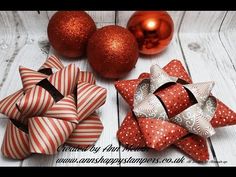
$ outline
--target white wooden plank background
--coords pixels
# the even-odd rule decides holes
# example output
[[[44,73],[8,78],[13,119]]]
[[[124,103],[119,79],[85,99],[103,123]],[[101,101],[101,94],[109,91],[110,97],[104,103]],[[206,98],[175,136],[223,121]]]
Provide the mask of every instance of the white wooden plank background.
[[[236,111],[236,50],[236,12],[227,12],[221,11],[213,12],[200,12],[169,11],[175,23],[175,33],[172,41],[168,48],[163,53],[148,58],[140,56],[136,66],[124,79],[136,78],[142,72],[147,72],[152,64],[156,63],[162,66],[166,64],[172,59],[179,58],[188,70],[192,77],[194,82],[214,80],[216,84],[212,93]],[[40,15],[37,11],[17,12],[9,12],[0,12],[0,76],[0,100],[21,87],[21,82],[19,78],[18,67],[20,65],[36,69],[41,65],[48,55],[56,54],[49,46],[46,32],[48,21],[55,12],[51,11],[50,12],[40,11]],[[58,158],[98,158],[102,156],[105,158],[150,157],[162,158],[166,157],[178,158],[184,155],[175,148],[171,147],[164,151],[159,153],[151,151],[145,152],[122,152],[123,148],[119,144],[116,138],[116,132],[124,117],[129,108],[118,94],[113,85],[113,81],[109,81],[102,79],[97,76],[97,83],[102,86],[107,88],[109,94],[105,105],[99,111],[104,127],[104,131],[95,146],[103,148],[111,143],[115,147],[121,147],[121,151],[113,152],[101,152],[97,153],[89,152],[60,152],[53,156],[34,155],[22,161],[12,160],[6,158],[0,155],[0,166],[48,166],[67,165],[55,163]],[[201,164],[195,163],[173,164],[142,164],[145,166],[230,166],[236,166],[236,143],[235,139],[236,135],[236,126],[233,126],[225,128],[217,129],[217,134],[208,140],[210,156],[210,160],[227,161],[227,163],[211,163]],[[87,11],[92,17],[96,23],[98,28],[110,24],[117,24],[125,27],[128,20],[133,11]],[[75,60],[69,60],[62,58],[63,64],[75,63],[82,70],[93,71],[88,64],[86,58]],[[6,126],[7,119],[4,115],[0,115],[0,142],[1,144]],[[90,164],[76,164],[70,163],[69,166],[88,165]],[[124,164],[134,166],[139,164]],[[103,166],[106,164],[96,164],[99,165]],[[112,166],[119,166],[117,163]],[[187,161],[190,158],[185,157]]]

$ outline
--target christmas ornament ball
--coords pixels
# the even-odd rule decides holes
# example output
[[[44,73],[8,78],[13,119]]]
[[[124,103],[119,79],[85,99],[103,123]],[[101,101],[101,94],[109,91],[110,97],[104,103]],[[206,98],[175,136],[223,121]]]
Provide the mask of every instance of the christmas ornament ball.
[[[88,60],[92,68],[99,74],[103,77],[113,79],[122,77],[130,71],[135,65],[137,61],[138,57],[138,46],[136,41],[133,35],[126,29],[122,27],[113,25],[109,25],[101,28],[96,31],[91,37],[88,43],[87,52]]]
[[[139,51],[140,53],[148,55],[157,54],[163,51],[168,45],[170,43],[173,36],[174,28],[174,24],[171,17],[170,16],[166,11],[136,11],[130,18],[127,24],[127,27],[130,32],[134,35],[138,43],[139,47]]]
[[[96,26],[93,20],[86,12],[82,11],[59,11],[54,14],[50,20],[47,29],[49,42],[56,51],[63,56],[72,58],[81,56],[85,53],[88,40],[92,33],[96,31]]]

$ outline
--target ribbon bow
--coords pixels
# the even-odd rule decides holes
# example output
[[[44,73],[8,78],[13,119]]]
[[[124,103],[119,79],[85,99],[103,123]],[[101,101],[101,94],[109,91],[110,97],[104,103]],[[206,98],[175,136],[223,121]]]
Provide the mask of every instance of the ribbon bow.
[[[159,151],[173,144],[177,146],[192,158],[197,161],[206,161],[209,157],[207,146],[206,139],[214,134],[215,132],[214,128],[219,127],[236,124],[236,114],[210,93],[214,83],[210,82],[198,83],[192,84],[191,79],[179,60],[173,60],[162,69],[157,65],[153,65],[150,70],[150,74],[146,73],[142,73],[138,79],[119,81],[115,82],[115,87],[121,95],[130,106],[132,111],[128,113],[120,128],[117,133],[117,137],[122,144],[131,148],[149,147]]]
[[[190,132],[205,138],[212,136],[215,132],[209,121],[211,120],[206,118],[209,113],[206,113],[204,107],[211,90],[213,86],[213,82],[208,82],[192,84],[186,84],[184,85],[180,84],[182,81],[175,77],[171,77],[163,70],[157,65],[153,65],[150,70],[150,79],[144,79],[138,86],[134,94],[134,107],[133,112],[137,117],[160,118],[160,119],[173,122],[185,128]]]
[[[58,58],[53,56],[48,58],[46,62],[36,71],[20,66],[19,70],[23,87],[22,89],[0,101],[0,112],[8,116],[10,120],[8,124],[1,149],[3,154],[9,158],[18,159],[24,159],[32,153],[51,154],[55,154],[59,146],[65,143],[74,147],[87,147],[95,143],[99,137],[103,129],[102,124],[95,110],[104,104],[106,99],[106,89],[95,85],[95,79],[91,72],[81,72],[73,63],[65,68]],[[55,74],[52,70],[56,70]]]

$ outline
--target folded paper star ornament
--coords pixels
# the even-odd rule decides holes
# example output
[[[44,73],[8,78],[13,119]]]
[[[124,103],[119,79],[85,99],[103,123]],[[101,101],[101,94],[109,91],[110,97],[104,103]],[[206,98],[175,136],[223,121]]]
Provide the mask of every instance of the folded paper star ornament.
[[[106,99],[106,89],[96,85],[94,76],[89,72],[81,72],[73,63],[65,68],[58,58],[50,56],[37,72],[36,71],[20,66],[19,70],[22,82],[23,88],[20,90],[0,101],[0,112],[9,117],[9,120],[1,149],[3,154],[7,157],[15,159],[23,159],[33,153],[48,154],[55,154],[59,146],[66,144],[75,147],[87,147],[95,143],[102,132],[103,127],[99,117],[95,110],[104,104]]]
[[[215,82],[192,83],[190,76],[187,73],[180,61],[176,60],[173,60],[162,69],[157,65],[153,65],[150,69],[150,73],[144,73],[140,75],[138,79],[117,81],[115,84],[116,89],[132,109],[127,115],[117,133],[117,136],[120,142],[124,145],[131,148],[144,147],[148,147],[159,151],[164,149],[173,144],[183,151],[196,161],[207,161],[209,156],[206,139],[212,136],[216,133],[214,128],[236,124],[236,113],[234,112],[223,103],[212,95],[211,92]]]

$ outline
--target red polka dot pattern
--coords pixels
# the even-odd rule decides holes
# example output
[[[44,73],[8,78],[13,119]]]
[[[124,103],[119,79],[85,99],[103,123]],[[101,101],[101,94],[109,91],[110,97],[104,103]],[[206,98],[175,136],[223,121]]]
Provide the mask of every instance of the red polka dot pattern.
[[[190,156],[193,160],[198,161],[204,162],[208,160],[209,160],[209,155],[206,140],[203,138],[199,136],[195,135],[191,135],[187,137],[182,139],[175,143],[175,145],[179,148],[184,152]]]
[[[182,64],[179,60],[178,60],[175,59],[170,62],[164,67],[163,66],[163,70],[167,72],[170,76],[177,77],[189,83],[192,83],[192,81],[189,75],[185,69]]]
[[[135,117],[132,113],[133,112],[129,112],[126,116],[119,129],[117,133],[117,137],[118,139],[121,143],[122,144],[127,147],[127,146],[130,148],[142,148],[146,146],[145,141],[143,137],[143,135],[140,130],[138,123]]]
[[[138,122],[140,127],[141,132],[142,132],[146,142],[146,145],[151,148],[153,148],[159,151],[166,148],[167,147],[175,142],[179,139],[184,136],[188,133],[187,130],[177,125],[170,122],[161,120],[162,119],[144,118],[138,118]]]
[[[137,78],[140,79],[146,79],[150,78],[150,74],[148,73],[144,73],[140,74],[141,75]]]
[[[174,84],[170,86],[169,86],[158,91],[154,94],[157,96],[161,99],[165,106],[168,114],[169,118],[171,118],[175,116],[183,111],[187,108],[192,105],[191,100],[187,92],[184,87],[180,84]]]
[[[215,113],[211,121],[211,123],[214,128],[221,127],[225,126],[232,125],[236,124],[236,113],[233,111],[218,99],[216,99],[216,105],[217,105]]]
[[[133,80],[124,80],[115,82],[115,86],[117,90],[123,98],[129,105],[132,109],[133,108],[134,94],[138,85],[141,81],[141,79],[135,79]]]

